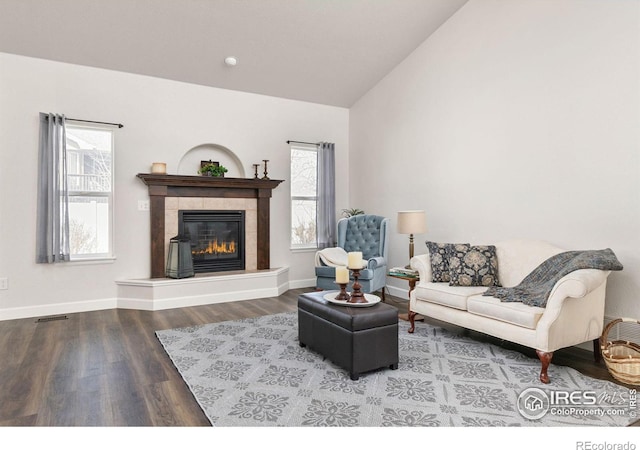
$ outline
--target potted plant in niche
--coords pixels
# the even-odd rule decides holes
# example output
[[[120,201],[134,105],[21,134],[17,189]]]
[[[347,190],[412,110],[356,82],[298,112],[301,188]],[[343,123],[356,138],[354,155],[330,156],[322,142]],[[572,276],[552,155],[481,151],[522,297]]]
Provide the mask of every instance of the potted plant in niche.
[[[219,177],[224,177],[224,173],[228,172],[227,168],[217,163],[211,162],[202,165],[198,171],[202,175],[206,176]]]

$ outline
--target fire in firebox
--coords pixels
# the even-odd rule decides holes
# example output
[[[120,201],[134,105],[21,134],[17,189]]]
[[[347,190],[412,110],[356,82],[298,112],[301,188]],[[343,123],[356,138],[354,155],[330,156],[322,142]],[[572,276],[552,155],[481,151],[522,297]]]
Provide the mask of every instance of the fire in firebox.
[[[195,256],[205,256],[210,255],[214,256],[235,254],[237,251],[237,245],[235,241],[219,241],[216,237],[215,239],[206,243],[201,247],[192,249],[192,254]]]

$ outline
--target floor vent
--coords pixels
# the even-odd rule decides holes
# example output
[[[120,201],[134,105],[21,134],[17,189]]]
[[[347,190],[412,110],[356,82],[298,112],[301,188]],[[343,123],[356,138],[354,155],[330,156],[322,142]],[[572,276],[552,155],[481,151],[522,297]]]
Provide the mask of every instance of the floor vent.
[[[37,319],[36,323],[48,322],[53,321],[62,320],[66,320],[69,318],[65,315],[58,315],[56,316],[52,316],[44,317]]]

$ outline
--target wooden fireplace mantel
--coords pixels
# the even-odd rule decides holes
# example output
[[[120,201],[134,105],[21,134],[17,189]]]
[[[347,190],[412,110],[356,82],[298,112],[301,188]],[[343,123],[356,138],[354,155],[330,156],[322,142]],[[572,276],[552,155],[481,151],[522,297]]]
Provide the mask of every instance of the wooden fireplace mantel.
[[[257,198],[257,269],[270,269],[270,199],[272,192],[283,180],[273,180],[177,175],[140,173],[136,175],[148,186],[150,201],[151,255],[151,278],[165,278],[165,197],[206,197],[229,198]]]

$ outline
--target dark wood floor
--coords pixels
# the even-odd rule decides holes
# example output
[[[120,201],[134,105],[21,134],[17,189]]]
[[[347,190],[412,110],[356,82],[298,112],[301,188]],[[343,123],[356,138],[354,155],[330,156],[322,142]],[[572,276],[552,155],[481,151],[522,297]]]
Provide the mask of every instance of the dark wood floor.
[[[278,297],[153,312],[119,309],[72,314],[66,319],[38,323],[35,319],[0,321],[0,426],[209,426],[208,421],[153,333],[159,330],[258,316],[296,310],[297,295],[309,289],[295,289]],[[603,363],[595,364],[590,352],[574,348],[556,352],[553,363],[572,367],[589,376],[613,381]],[[532,351],[476,333],[468,333],[472,337],[522,351],[535,358]],[[387,295],[387,302],[406,312],[406,301]]]

